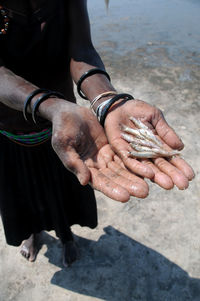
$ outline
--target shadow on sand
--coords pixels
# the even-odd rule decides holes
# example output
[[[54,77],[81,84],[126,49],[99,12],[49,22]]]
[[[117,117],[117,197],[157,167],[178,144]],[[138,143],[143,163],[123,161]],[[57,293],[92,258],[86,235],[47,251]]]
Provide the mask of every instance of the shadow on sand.
[[[51,279],[51,283],[71,291],[88,296],[92,296],[103,300],[112,301],[133,301],[137,300],[148,301],[200,301],[200,279],[190,278],[188,273],[159,253],[132,239],[110,226],[104,228],[105,234],[100,237],[98,241],[94,241],[76,236],[75,238],[81,250],[81,258],[70,267],[65,269],[62,268],[61,259],[57,257],[61,249],[59,241],[45,234],[45,243],[47,243],[48,250],[45,254],[51,263],[61,268],[61,270],[55,273]]]

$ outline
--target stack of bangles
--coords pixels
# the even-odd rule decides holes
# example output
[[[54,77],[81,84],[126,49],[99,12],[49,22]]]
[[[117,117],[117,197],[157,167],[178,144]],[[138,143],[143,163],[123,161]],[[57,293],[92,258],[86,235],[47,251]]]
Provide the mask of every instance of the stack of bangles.
[[[60,93],[55,91],[51,91],[46,89],[36,89],[31,93],[29,94],[24,103],[23,112],[24,119],[28,122],[33,124],[39,126],[40,119],[38,118],[37,113],[39,106],[41,103],[49,98],[56,97],[64,99],[64,95]],[[14,142],[21,145],[26,146],[35,146],[43,143],[50,139],[50,138],[52,134],[52,130],[50,125],[49,122],[43,122],[41,127],[47,126],[49,126],[42,130],[37,132],[27,133],[18,133],[14,134],[3,130],[0,130],[1,135],[2,134]],[[31,114],[28,114],[29,107],[31,111],[31,104],[30,106],[32,99],[37,95],[43,93],[42,95],[38,97],[38,98],[34,104],[32,109]]]
[[[115,102],[119,100],[123,100],[123,102],[125,102],[129,100],[133,100],[134,98],[132,95],[124,93],[119,94],[115,91],[108,91],[100,94],[95,97],[91,102],[90,106],[94,113],[96,114],[97,118],[102,126],[104,126],[105,119],[108,112],[111,107]],[[110,82],[110,77],[107,72],[103,70],[98,68],[95,68],[85,72],[81,77],[77,83],[77,91],[80,96],[85,99],[87,99],[87,97],[82,93],[81,89],[81,85],[86,78],[93,75],[98,73],[100,74],[104,74]],[[107,99],[99,104],[96,109],[96,113],[94,110],[94,105],[101,99],[105,97],[110,97],[108,96],[112,96],[111,98]]]

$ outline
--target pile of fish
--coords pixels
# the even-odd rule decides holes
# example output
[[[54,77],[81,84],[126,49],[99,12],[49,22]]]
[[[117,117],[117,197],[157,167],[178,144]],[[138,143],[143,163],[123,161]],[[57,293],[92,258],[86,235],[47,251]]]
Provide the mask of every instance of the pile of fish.
[[[122,125],[122,130],[121,137],[128,142],[131,146],[133,150],[134,151],[130,151],[129,155],[135,158],[148,158],[167,157],[169,158],[176,155],[180,155],[180,151],[174,150],[169,151],[165,149],[162,143],[145,124],[140,121],[140,120],[133,117],[128,118],[131,120],[136,128],[132,128],[125,126],[127,125]]]

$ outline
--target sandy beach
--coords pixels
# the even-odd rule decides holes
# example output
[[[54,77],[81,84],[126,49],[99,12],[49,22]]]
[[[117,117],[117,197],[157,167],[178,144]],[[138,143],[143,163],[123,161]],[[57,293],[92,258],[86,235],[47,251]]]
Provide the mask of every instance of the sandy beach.
[[[53,232],[43,233],[43,238],[36,262],[32,263],[26,261],[19,253],[19,249],[6,244],[2,224],[0,224],[0,301],[97,301],[200,301],[200,154],[200,36],[199,25],[200,3],[194,0],[159,1],[153,0],[125,0],[123,8],[120,0],[110,0],[108,13],[103,0],[88,0],[94,43],[102,58],[115,86],[119,92],[131,93],[136,98],[142,99],[160,108],[169,124],[174,128],[185,144],[182,156],[194,169],[196,176],[187,190],[181,191],[175,188],[167,192],[149,181],[150,189],[149,196],[145,199],[132,198],[127,204],[121,204],[110,199],[96,191],[98,209],[99,223],[97,228],[93,230],[74,225],[72,229],[80,249],[80,259],[70,267],[63,269],[61,260],[62,254],[61,244]],[[78,98],[79,104],[88,106],[87,102]],[[153,7],[151,13],[149,7]]]

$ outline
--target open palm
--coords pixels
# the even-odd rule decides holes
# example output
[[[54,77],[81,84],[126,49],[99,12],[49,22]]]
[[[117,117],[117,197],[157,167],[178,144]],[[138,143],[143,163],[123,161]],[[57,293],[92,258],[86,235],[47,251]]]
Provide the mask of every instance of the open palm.
[[[171,127],[166,122],[160,110],[155,107],[150,105],[143,101],[139,100],[132,100],[125,103],[121,102],[114,105],[110,110],[105,121],[105,131],[109,142],[113,150],[120,157],[127,168],[140,176],[149,178],[165,189],[171,189],[175,185],[180,189],[184,189],[188,187],[190,181],[194,176],[192,168],[180,157],[174,157],[170,160],[161,157],[156,159],[146,160],[133,158],[129,156],[130,146],[128,142],[121,138],[121,130],[122,124],[133,128],[133,124],[128,118],[132,116],[140,120],[150,128],[165,145],[169,149],[177,149],[181,150],[184,146],[182,142]]]

